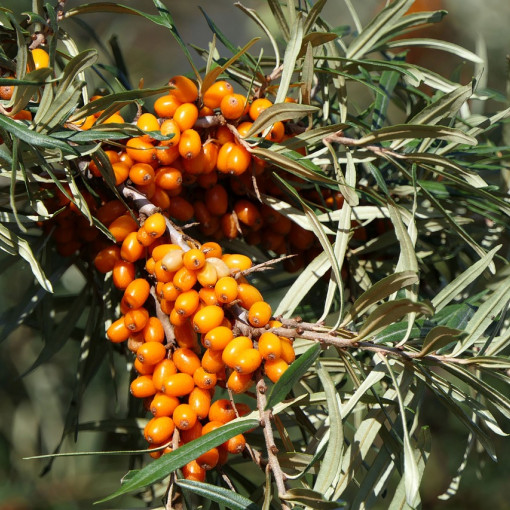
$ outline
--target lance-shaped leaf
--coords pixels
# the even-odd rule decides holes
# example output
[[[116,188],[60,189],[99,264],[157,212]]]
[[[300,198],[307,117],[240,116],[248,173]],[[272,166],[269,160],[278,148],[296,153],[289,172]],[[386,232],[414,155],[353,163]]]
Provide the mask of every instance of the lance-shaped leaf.
[[[358,341],[383,329],[387,326],[399,320],[410,313],[414,313],[426,315],[430,315],[434,312],[431,305],[427,303],[417,303],[407,299],[401,299],[384,303],[378,306],[368,317],[364,322],[357,336],[352,341]]]
[[[256,120],[245,135],[244,138],[248,138],[262,132],[267,128],[277,122],[299,118],[309,114],[312,114],[320,110],[316,107],[302,104],[292,103],[279,103],[271,106],[263,111]]]
[[[209,484],[191,480],[177,480],[176,483],[182,488],[207,499],[234,510],[259,510],[259,507],[247,498],[229,489]]]
[[[443,347],[457,340],[462,331],[457,329],[451,328],[444,326],[437,326],[430,330],[425,339],[421,350],[417,356],[422,357]]]
[[[254,419],[244,418],[239,418],[207,434],[180,447],[176,450],[153,461],[140,470],[114,493],[98,502],[105,502],[132,491],[140,489],[160,480],[210,449],[219,445],[236,435],[244,432],[259,425],[258,421]]]
[[[313,487],[313,490],[323,494],[328,499],[332,492],[339,474],[338,467],[341,461],[343,449],[343,443],[344,439],[342,417],[340,407],[339,397],[334,383],[329,373],[320,362],[317,365],[317,373],[324,389],[328,410],[329,427],[327,448],[318,474]]]
[[[282,375],[275,385],[274,385],[269,394],[266,405],[266,409],[270,409],[285,399],[292,388],[302,377],[314,363],[321,351],[321,346],[317,343],[311,347],[303,354],[296,359]]]
[[[413,271],[403,271],[384,278],[375,284],[358,298],[349,310],[342,322],[340,326],[344,327],[367,310],[372,305],[386,298],[401,289],[414,284],[419,281],[417,274]]]
[[[312,508],[315,510],[330,510],[337,509],[342,506],[345,506],[346,502],[336,501],[327,501],[320,492],[304,488],[294,488],[287,491],[284,495],[280,495],[280,499],[298,504],[304,505],[308,508]]]

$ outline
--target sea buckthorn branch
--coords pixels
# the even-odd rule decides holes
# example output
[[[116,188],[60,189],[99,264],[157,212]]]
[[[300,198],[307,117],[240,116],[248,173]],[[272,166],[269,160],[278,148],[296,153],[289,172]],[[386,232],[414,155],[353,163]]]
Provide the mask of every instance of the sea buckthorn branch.
[[[257,406],[259,413],[261,424],[263,430],[268,458],[268,465],[274,477],[279,496],[283,496],[286,492],[285,481],[286,477],[280,466],[277,455],[278,450],[275,443],[271,422],[271,410],[265,410],[267,401],[266,394],[267,386],[261,374],[260,374],[256,385],[257,401]],[[289,509],[286,503],[282,502],[282,509]]]
[[[176,344],[175,332],[173,327],[169,320],[168,315],[163,312],[160,304],[157,298],[154,286],[152,284],[150,291],[151,296],[152,296],[157,318],[161,321],[165,334],[166,341],[166,345],[174,349],[177,345]]]

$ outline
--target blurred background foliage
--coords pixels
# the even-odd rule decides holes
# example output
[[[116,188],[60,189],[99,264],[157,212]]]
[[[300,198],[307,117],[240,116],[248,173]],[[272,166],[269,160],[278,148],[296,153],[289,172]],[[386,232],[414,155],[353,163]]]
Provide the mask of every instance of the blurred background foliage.
[[[0,348],[0,510],[49,509],[89,509],[94,501],[118,488],[119,479],[129,467],[130,458],[123,456],[98,457],[94,456],[59,458],[49,465],[47,460],[23,460],[24,457],[52,452],[59,444],[72,399],[79,342],[69,342],[50,360],[24,376],[41,351],[42,343],[36,330],[22,327],[10,335]],[[427,465],[422,494],[423,509],[508,509],[507,492],[510,452],[508,441],[494,439],[500,463],[480,464],[472,463],[463,479],[459,493],[449,501],[439,501],[436,497],[444,491],[461,459],[465,446],[466,432],[444,408],[432,400],[424,409],[423,421],[431,425],[434,440],[431,456]],[[116,44],[122,51],[133,87],[143,78],[146,87],[161,86],[172,75],[190,71],[177,44],[164,29],[132,15],[95,14],[82,18],[88,25],[69,20],[66,27],[82,49],[105,46],[99,60],[108,64],[108,53]],[[482,80],[483,85],[504,93],[506,80],[510,5],[507,0],[488,0],[482,4],[477,0],[430,0],[430,10],[444,8],[450,13],[442,24],[433,28],[431,36],[455,42],[486,56],[488,62]],[[204,1],[188,0],[167,2],[183,39],[200,47],[206,47],[211,37],[207,24],[198,8],[200,4],[231,39],[241,45],[260,33],[256,26],[227,0]],[[128,376],[123,358],[105,360],[84,394],[79,411],[79,422],[93,424],[95,420],[125,418],[128,407]],[[129,440],[127,429],[106,432],[80,431],[76,438],[71,434],[64,439],[60,451],[118,450],[136,448]],[[0,281],[0,312],[19,303],[34,277],[25,263],[0,255],[0,264],[10,264],[9,270],[3,272]],[[429,50],[412,56],[421,64],[447,76],[458,75],[459,59]],[[71,268],[64,275],[56,291],[56,300],[75,294],[86,284],[80,274]],[[333,26],[351,24],[347,9],[342,10],[336,1],[325,7],[324,15]],[[356,7],[367,19],[386,2],[379,0],[353,0]],[[2,0],[0,5],[19,13],[31,9],[31,0]],[[256,9],[266,20],[267,4],[261,0],[245,0],[242,4]],[[154,8],[151,0],[124,1],[125,4],[150,12]],[[125,508],[139,504],[137,500],[127,497],[115,505]],[[68,8],[82,4],[74,0],[66,2]],[[117,388],[113,387],[112,371],[116,371]]]

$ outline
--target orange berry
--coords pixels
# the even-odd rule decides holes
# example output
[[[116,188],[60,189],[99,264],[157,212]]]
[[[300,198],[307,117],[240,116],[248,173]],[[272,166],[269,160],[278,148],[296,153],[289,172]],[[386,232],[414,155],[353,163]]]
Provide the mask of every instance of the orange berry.
[[[152,375],[153,372],[155,367],[154,365],[148,365],[141,363],[136,357],[133,364],[133,366],[139,375]]]
[[[189,320],[185,320],[184,324],[175,326],[174,327],[175,338],[178,346],[182,348],[186,348],[194,350],[197,348],[197,336]]]
[[[216,305],[219,303],[218,302],[214,288],[210,288],[204,287],[200,289],[199,294],[200,301],[205,305]]]
[[[177,189],[181,186],[182,182],[182,175],[181,171],[175,168],[167,166],[165,166],[158,169],[155,175],[155,182],[157,186],[165,190],[170,190]]]
[[[206,306],[196,312],[193,317],[193,326],[196,332],[200,333],[205,334],[212,329],[219,326],[222,322],[224,317],[224,312],[222,308],[216,305]]]
[[[141,308],[134,309],[127,312],[124,316],[124,322],[127,328],[132,332],[139,332],[144,328],[148,321],[149,317],[149,313],[145,308],[141,307]],[[144,360],[140,360],[141,362]]]
[[[169,207],[167,209],[170,216],[181,222],[186,222],[192,219],[194,214],[194,210],[192,204],[184,198],[179,196],[173,197]]]
[[[228,452],[232,454],[240,454],[245,449],[246,445],[246,441],[243,434],[239,434],[227,440],[224,444]]]
[[[220,107],[221,101],[225,96],[234,92],[232,85],[226,81],[220,79],[210,86],[207,90],[202,93],[202,100],[204,105],[210,108],[215,109]]]
[[[156,158],[159,163],[166,166],[171,165],[180,157],[178,145],[170,146],[168,144],[169,140],[165,141],[162,141],[158,143],[155,149]]]
[[[248,121],[240,123],[237,127],[237,129],[240,135],[244,138],[250,129],[253,124],[252,122],[251,122]]]
[[[109,225],[108,229],[115,239],[117,243],[121,242],[126,238],[129,233],[137,231],[139,227],[136,221],[128,214],[123,214],[117,218]]]
[[[216,421],[210,421],[203,425],[202,432],[202,436],[203,436],[223,426],[224,424],[223,422],[214,420]]]
[[[184,403],[179,405],[174,409],[173,416],[173,420],[176,426],[181,430],[187,430],[193,427],[197,421],[197,415],[191,406]]]
[[[215,447],[197,457],[196,461],[198,465],[207,471],[212,469],[218,464],[220,456],[218,448]]]
[[[165,346],[161,343],[157,342],[146,342],[141,345],[136,354],[140,362],[146,364],[153,365],[157,364],[165,359],[166,355],[166,350]]]
[[[34,63],[36,71],[37,69],[49,67],[49,63],[50,63],[48,54],[44,49],[40,48],[36,48],[32,50],[31,49],[31,53]]]
[[[172,418],[165,416],[152,418],[144,428],[144,438],[150,443],[162,444],[168,442],[172,437],[175,426]]]
[[[143,113],[137,120],[136,124],[139,129],[146,132],[150,132],[159,131],[160,127],[159,122],[156,116],[151,113]],[[151,141],[149,137],[147,137],[147,141]]]
[[[182,132],[193,127],[198,118],[198,110],[195,104],[187,102],[179,106],[175,112],[173,118],[180,130]]]
[[[114,343],[120,343],[125,341],[130,337],[131,332],[125,325],[123,316],[112,323],[107,330],[106,334],[109,340]]]
[[[236,412],[231,402],[227,399],[219,399],[211,404],[208,416],[210,423],[215,421],[220,422],[223,424],[227,423],[233,420],[237,417]]]
[[[117,245],[113,245],[105,248],[98,252],[94,259],[94,265],[99,272],[105,274],[113,270],[116,262],[120,260],[120,249]]]
[[[167,118],[172,118],[176,110],[181,103],[174,94],[167,94],[156,99],[154,106],[154,111],[158,117]]]
[[[220,109],[222,114],[226,119],[231,120],[239,118],[246,111],[247,103],[246,97],[241,94],[232,93],[224,96],[221,100],[220,105]]]
[[[176,373],[165,378],[162,385],[162,391],[167,395],[178,397],[180,397],[190,394],[194,387],[194,382],[192,376],[186,373]]]
[[[156,192],[157,187],[153,181],[152,181],[145,185],[140,184],[136,185],[135,184],[136,189],[141,193],[148,199],[154,202],[154,196]],[[157,207],[160,207],[158,203]]]
[[[193,248],[195,249],[191,249],[184,253],[182,260],[185,267],[190,270],[199,270],[204,266],[205,262],[205,256],[203,252],[199,249]]]
[[[214,257],[219,258],[222,256],[222,249],[220,245],[218,243],[214,242],[207,242],[203,244],[202,243],[201,249],[204,253],[206,258]]]
[[[170,272],[179,270],[183,265],[183,259],[184,251],[181,249],[174,249],[176,250],[171,250],[166,253],[161,260],[162,268],[165,270]]]
[[[195,352],[188,348],[179,348],[174,351],[172,358],[175,365],[180,372],[188,374],[192,376],[197,369],[201,366],[201,362],[198,356]]]
[[[265,373],[272,382],[276,383],[284,372],[286,371],[289,366],[283,359],[279,358],[274,360],[266,360],[264,365],[264,369]]]
[[[175,274],[175,272],[171,271],[167,271],[165,267],[164,266],[162,261],[159,261],[155,263],[154,268],[154,274],[159,283],[160,282],[166,283],[172,281],[173,278]]]
[[[262,357],[266,360],[272,360],[277,359],[281,356],[282,348],[282,343],[279,337],[275,334],[271,332],[265,332],[258,338],[258,349]]]
[[[166,218],[160,213],[154,213],[146,219],[143,226],[146,231],[153,239],[160,237],[165,233],[166,229]]]
[[[204,370],[202,366],[199,366],[193,374],[193,378],[196,386],[203,389],[210,389],[215,387],[217,381],[217,377],[216,374],[207,372]]]
[[[201,150],[202,146],[200,136],[196,130],[189,128],[181,133],[181,137],[179,141],[179,153],[183,159],[192,159],[198,156]]]
[[[246,283],[239,283],[238,288],[238,294],[237,299],[239,299],[241,306],[246,309],[250,309],[254,303],[263,301],[263,298],[260,292],[253,285]]]
[[[150,411],[153,415],[155,417],[167,416],[171,417],[175,409],[180,403],[178,398],[173,396],[169,396],[162,393],[156,393],[150,404]]]
[[[218,279],[218,275],[215,266],[208,261],[204,257],[205,264],[202,268],[196,271],[197,279],[200,284],[203,288],[213,287],[216,283]]]
[[[155,317],[150,317],[147,322],[143,329],[143,338],[145,342],[155,342],[164,343],[165,339],[165,334],[164,330],[163,325],[159,318]]]
[[[115,183],[117,186],[126,181],[129,176],[130,167],[124,163],[120,162],[112,163],[113,174],[114,172]]]
[[[126,206],[119,200],[111,200],[102,205],[96,212],[95,215],[98,220],[105,225],[109,225],[111,223],[117,218],[126,212]]]
[[[224,349],[222,353],[222,359],[225,364],[231,368],[235,367],[239,356],[242,352],[253,348],[253,343],[251,339],[245,336],[238,336],[231,341]]]
[[[291,340],[284,337],[280,337],[281,339],[281,357],[284,361],[290,365],[295,359],[295,353],[292,342]]]
[[[259,229],[263,225],[263,220],[261,215],[257,206],[248,200],[243,199],[237,201],[234,206],[234,211],[241,222],[255,230]]]
[[[240,254],[224,254],[222,259],[230,269],[241,271],[247,270],[247,269],[251,268],[253,264],[250,258],[244,255]]]
[[[117,124],[124,123],[124,119],[120,114],[116,113],[113,114],[102,121],[103,124],[115,123]]]
[[[14,86],[10,85],[1,85],[0,88],[0,99],[5,100],[10,100],[14,92]],[[12,76],[5,77],[9,79],[14,79],[14,77]]]
[[[135,163],[129,170],[129,179],[136,185],[148,185],[154,180],[155,174],[154,170],[150,164],[144,163]]]
[[[226,189],[220,184],[216,184],[216,185],[206,191],[205,196],[205,204],[210,213],[214,215],[219,216],[225,214],[227,210],[228,206],[228,197]]]
[[[197,291],[193,289],[182,293],[176,298],[175,303],[175,309],[177,313],[184,317],[188,317],[192,315],[196,310],[198,306],[199,302],[199,296]]]
[[[129,350],[135,354],[139,347],[144,343],[143,337],[140,333],[131,334],[127,341],[127,346]],[[136,362],[136,357],[135,360]]]
[[[171,280],[170,282],[164,283],[162,289],[162,295],[161,297],[166,300],[172,302],[174,302],[180,294],[180,292],[175,286]]]
[[[162,135],[167,136],[174,135],[167,140],[162,140],[162,145],[170,147],[178,146],[181,134],[181,129],[178,123],[173,119],[167,119],[161,124],[160,131]],[[180,105],[179,108],[182,106],[184,105]]]
[[[137,398],[144,398],[152,396],[156,393],[156,389],[152,380],[152,377],[148,375],[141,375],[133,380],[130,385],[130,391],[133,396]]]
[[[183,266],[176,272],[173,278],[173,282],[176,288],[183,292],[191,290],[197,281],[197,277],[195,272]]]
[[[288,238],[291,244],[298,249],[303,251],[311,248],[315,240],[315,236],[313,232],[305,229],[293,222],[290,231]]]
[[[175,311],[174,303],[170,303],[170,305],[169,309],[163,310],[163,307],[162,309],[169,317],[170,323],[175,327],[173,328],[183,326],[188,322],[188,318],[181,315],[177,313],[176,309]]]
[[[249,111],[249,116],[254,122],[258,117],[262,111],[268,108],[274,104],[271,101],[265,98],[260,98],[255,100],[254,100],[250,106]]]
[[[206,477],[206,470],[199,466],[197,462],[194,460],[182,467],[182,472],[185,479],[200,482],[204,482]]]
[[[273,125],[270,131],[266,136],[265,138],[273,142],[277,143],[281,142],[284,138],[285,134],[285,127],[283,122],[279,121],[278,121],[273,124]]]
[[[150,291],[150,286],[146,279],[139,278],[134,280],[129,284],[125,290],[124,294],[124,298],[128,307],[133,308],[137,308],[142,307],[149,295]]]
[[[201,422],[197,420],[197,421],[193,427],[187,430],[182,430],[180,433],[180,437],[181,441],[185,444],[195,439],[198,439],[202,434],[202,426]]]
[[[211,403],[211,394],[209,390],[201,388],[197,386],[190,393],[188,398],[188,402],[191,407],[196,414],[199,419],[205,419],[208,415]]]
[[[250,308],[248,314],[248,320],[252,326],[257,327],[264,327],[269,321],[271,317],[272,313],[271,308],[269,304],[263,301],[260,301],[253,304]]]
[[[164,256],[168,253],[173,250],[181,250],[181,249],[178,245],[169,243],[165,243],[158,246],[152,251],[152,256],[156,262],[163,259]]]
[[[216,283],[215,288],[215,292],[219,302],[222,303],[230,303],[237,298],[238,290],[238,285],[237,281],[233,278],[229,276],[226,276],[219,279]]]
[[[195,102],[198,98],[198,89],[194,82],[188,78],[182,75],[178,75],[170,79],[169,84],[171,87],[170,94],[174,95],[180,102],[185,103],[191,103]]]
[[[156,151],[153,144],[149,142],[144,140],[143,137],[136,137],[129,139],[126,145],[126,151],[129,156],[136,162],[149,163],[153,162],[156,157]]]
[[[218,153],[217,162],[217,170],[223,173],[228,173],[234,175],[240,175],[248,169],[251,161],[251,154],[244,147],[233,142],[228,142],[223,144]]]
[[[221,146],[229,142],[234,142],[235,138],[231,130],[225,125],[221,126],[219,126],[216,131],[216,140],[219,144]]]
[[[149,234],[143,226],[138,229],[138,230],[136,234],[137,241],[144,247],[148,247],[153,243],[154,239]]]
[[[218,350],[222,350],[232,341],[234,337],[233,333],[231,329],[225,326],[219,326],[209,331],[204,337],[202,341],[204,346],[211,349]]]
[[[126,261],[131,262],[135,262],[143,257],[145,252],[145,247],[138,241],[137,236],[137,232],[130,232],[123,241],[120,252],[121,258]]]
[[[214,373],[218,374],[222,370],[224,369],[225,365],[222,359],[222,351],[218,351],[210,349],[207,349],[202,356],[201,364],[204,369],[205,370],[210,373]]]
[[[257,349],[247,349],[242,351],[238,353],[237,359],[233,368],[240,374],[250,374],[259,368],[262,362],[262,357],[260,353]]]
[[[156,364],[153,374],[153,381],[155,388],[159,391],[161,391],[163,386],[164,381],[171,375],[177,374],[177,369],[175,365],[172,360],[168,359],[164,359]]]

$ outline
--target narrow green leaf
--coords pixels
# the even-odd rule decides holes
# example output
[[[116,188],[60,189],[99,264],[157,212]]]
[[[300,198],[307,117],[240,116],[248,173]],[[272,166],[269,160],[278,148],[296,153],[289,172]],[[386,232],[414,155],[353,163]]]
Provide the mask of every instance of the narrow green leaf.
[[[325,5],[327,0],[317,0],[306,16],[304,28],[304,33],[307,34],[311,31],[314,24],[318,17],[319,17],[322,10]]]
[[[338,467],[341,462],[342,457],[344,437],[343,428],[342,417],[340,409],[340,398],[333,381],[327,370],[318,361],[317,366],[317,373],[324,389],[327,403],[329,426],[327,448],[318,474],[313,487],[313,490],[324,495],[328,500],[332,493],[338,477],[339,473]]]
[[[23,124],[2,115],[0,118],[0,127],[3,128],[14,136],[17,137],[30,145],[50,149],[58,149],[67,154],[80,155],[77,151],[67,143],[45,134],[35,132],[29,129]]]
[[[295,69],[296,61],[300,52],[303,42],[303,17],[299,12],[295,22],[291,27],[290,39],[287,42],[286,49],[283,61],[283,69],[278,89],[274,103],[282,103],[287,95],[292,78]],[[292,5],[292,9],[294,9],[294,5]]]
[[[353,341],[358,341],[383,329],[387,326],[399,320],[410,313],[429,315],[433,314],[433,309],[430,304],[424,303],[417,303],[407,299],[400,299],[381,304],[372,312],[364,322],[358,334]]]
[[[431,300],[432,304],[437,312],[441,310],[459,294],[467,288],[474,280],[480,276],[491,263],[494,256],[500,249],[502,245],[498,245],[473,264],[466,270],[458,276],[445,287]]]
[[[203,80],[201,87],[201,94],[203,95],[217,79],[223,72],[227,69],[237,60],[248,51],[251,46],[261,38],[255,38],[250,41],[240,50],[223,65],[216,67],[207,73]]]
[[[279,0],[268,0],[268,5],[271,10],[273,15],[279,26],[285,40],[288,41],[290,37],[290,29],[286,17],[283,12]]]
[[[347,503],[340,501],[326,501],[321,493],[310,489],[300,488],[294,488],[287,491],[284,495],[280,495],[280,499],[298,504],[304,505],[308,508],[312,508],[315,510],[330,510],[337,509],[345,505]]]
[[[344,327],[374,304],[386,298],[401,289],[414,284],[419,281],[417,274],[413,271],[402,271],[386,277],[375,284],[358,298],[354,303],[344,318],[340,326]]]
[[[63,74],[60,80],[57,88],[56,95],[66,90],[84,70],[90,67],[97,62],[98,57],[98,53],[96,49],[88,49],[73,57],[66,65],[63,71]]]
[[[373,108],[372,121],[372,130],[376,130],[381,128],[385,122],[387,117],[387,111],[395,88],[400,78],[400,73],[393,71],[383,71],[379,81],[379,88],[381,89],[382,93],[376,96]]]
[[[224,505],[228,508],[235,510],[259,510],[259,507],[249,499],[228,489],[205,483],[189,480],[181,480],[176,480],[176,484],[182,488],[209,500],[214,501],[219,504]]]
[[[7,228],[5,225],[0,224],[0,249],[1,249],[12,255],[16,253],[26,260],[30,266],[33,274],[43,289],[48,292],[53,292],[53,288],[51,283],[45,275],[43,270],[38,261],[35,257],[27,241],[18,236]]]
[[[239,418],[209,433],[178,448],[178,449],[155,460],[141,469],[126,483],[114,493],[97,502],[100,503],[113,499],[121,495],[147,486],[167,476],[172,472],[180,468],[203,453],[235,436],[259,425],[258,420],[245,418]]]
[[[249,130],[243,138],[249,138],[260,133],[278,121],[282,121],[294,119],[301,117],[318,112],[319,108],[303,104],[293,103],[279,103],[271,106],[263,111],[253,123]]]
[[[462,331],[444,326],[437,326],[430,330],[425,339],[421,350],[417,356],[422,357],[427,355],[457,340],[458,336],[462,333]]]
[[[266,405],[266,409],[270,409],[284,400],[292,388],[302,377],[314,363],[321,351],[321,346],[317,343],[311,347],[304,353],[297,358],[282,375],[276,384],[272,388],[268,396]]]

